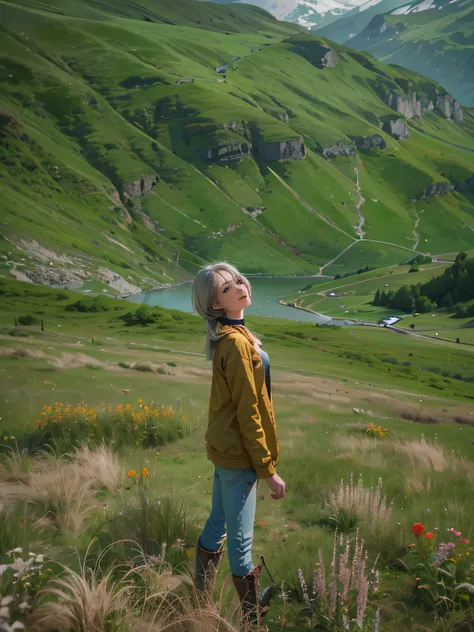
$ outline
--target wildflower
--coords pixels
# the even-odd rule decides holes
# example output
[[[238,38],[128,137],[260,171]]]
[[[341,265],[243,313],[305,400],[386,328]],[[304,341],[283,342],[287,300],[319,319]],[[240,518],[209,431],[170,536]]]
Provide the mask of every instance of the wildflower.
[[[425,539],[426,537],[429,541],[430,540],[434,537],[434,533],[432,532],[427,532],[425,535]]]
[[[139,404],[142,404],[143,403],[143,399],[140,398],[137,400]]]
[[[421,581],[421,579],[422,578],[418,577],[417,576],[416,581]]]
[[[460,537],[461,536],[461,532],[457,531],[455,531],[454,534],[456,537]]]
[[[417,537],[421,535],[425,532],[425,528],[424,525],[418,522],[416,523],[414,523],[412,527],[412,533]]]
[[[412,548],[416,546],[417,545],[413,543],[409,543],[411,544],[408,544],[408,548]]]
[[[8,436],[4,436],[3,439],[5,441],[7,441],[9,437]]]
[[[469,544],[469,540],[465,538],[461,538],[460,537],[459,542],[465,544]]]
[[[142,471],[142,473],[143,477],[148,478],[149,478],[149,472],[147,468],[145,466]]]
[[[136,476],[136,471],[134,470],[129,470],[127,474],[128,477],[132,478]]]
[[[456,559],[452,557],[447,559],[449,560],[447,561],[453,562],[451,563],[456,563]]]

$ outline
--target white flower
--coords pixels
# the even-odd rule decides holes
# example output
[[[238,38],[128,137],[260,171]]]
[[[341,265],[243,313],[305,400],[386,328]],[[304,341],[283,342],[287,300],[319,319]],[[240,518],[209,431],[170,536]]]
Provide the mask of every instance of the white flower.
[[[39,563],[43,563],[44,561],[44,555],[40,554],[39,553],[36,557],[35,562]]]
[[[24,550],[20,547],[18,547],[8,552],[7,555],[10,555],[14,553],[22,553],[23,551]]]
[[[0,601],[0,606],[6,606],[11,603],[14,599],[14,597],[10,595],[5,597]]]
[[[0,619],[9,619],[10,617],[10,611],[8,607],[6,606],[0,608]]]

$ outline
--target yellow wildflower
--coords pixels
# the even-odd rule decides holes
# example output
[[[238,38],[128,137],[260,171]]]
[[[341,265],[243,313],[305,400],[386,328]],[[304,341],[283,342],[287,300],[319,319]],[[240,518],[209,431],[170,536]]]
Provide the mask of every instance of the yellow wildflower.
[[[132,478],[136,476],[136,471],[134,470],[129,470],[127,474],[128,477]]]
[[[147,468],[145,466],[142,471],[142,475],[146,478],[149,478],[149,472]]]

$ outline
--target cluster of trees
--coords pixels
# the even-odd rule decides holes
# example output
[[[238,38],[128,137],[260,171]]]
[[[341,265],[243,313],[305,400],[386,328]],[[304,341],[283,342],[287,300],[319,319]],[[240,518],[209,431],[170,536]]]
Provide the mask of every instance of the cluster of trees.
[[[436,307],[436,304],[425,295],[420,295],[420,285],[409,286],[404,284],[396,292],[390,291],[383,291],[377,290],[373,301],[373,305],[386,307],[399,310],[407,313],[414,312],[425,313],[430,311]]]
[[[425,313],[437,307],[443,307],[458,317],[465,317],[474,316],[474,258],[468,258],[466,253],[459,253],[456,258],[454,264],[445,270],[442,275],[435,277],[426,283],[400,287],[396,292],[391,291],[377,290],[373,300],[373,304],[403,311],[408,313],[413,312]]]
[[[355,275],[356,274],[361,274],[369,271],[373,268],[369,268],[369,266],[365,266],[360,268],[355,272],[349,272],[342,275],[340,274],[336,274],[334,278],[335,280],[339,279],[344,278]]]

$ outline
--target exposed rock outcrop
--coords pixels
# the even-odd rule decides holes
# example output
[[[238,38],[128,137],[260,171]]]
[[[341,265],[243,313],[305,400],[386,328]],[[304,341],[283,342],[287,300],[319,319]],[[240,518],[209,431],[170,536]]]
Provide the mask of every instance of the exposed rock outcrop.
[[[97,271],[97,277],[104,282],[121,293],[123,295],[135,294],[141,292],[141,288],[132,284],[128,281],[118,274],[109,269],[105,268],[99,268]]]
[[[388,98],[388,105],[406,118],[409,119],[416,117],[422,118],[422,102],[417,99],[416,91],[405,96],[394,93],[389,93]]]
[[[427,198],[439,195],[442,195],[453,192],[455,188],[451,183],[447,182],[439,182],[437,183],[433,183],[424,189],[422,197]]]
[[[463,122],[463,113],[461,105],[451,95],[447,94],[446,95],[437,97],[435,106],[436,110],[440,113],[447,119],[452,119],[458,122]]]
[[[353,136],[349,137],[355,142],[357,148],[362,149],[369,149],[374,148],[385,149],[386,145],[384,138],[379,134],[368,136]]]
[[[237,134],[243,135],[245,132],[245,122],[241,120],[232,120],[228,122],[223,124],[222,125],[222,129],[225,129],[233,132]]]
[[[223,144],[208,148],[206,155],[208,161],[221,163],[240,161],[243,157],[251,154],[252,146],[248,143],[231,143],[227,144]]]
[[[325,158],[329,158],[341,156],[350,156],[355,155],[356,151],[355,145],[351,143],[342,141],[335,142],[335,144],[323,147],[322,150],[322,156]]]
[[[262,206],[263,207],[247,207],[242,209],[245,213],[254,219],[256,219],[259,215],[263,213],[263,212],[266,207]]]
[[[158,177],[155,175],[142,175],[141,178],[128,183],[123,184],[123,192],[124,196],[131,198],[136,198],[144,196],[150,193],[153,187],[158,181]]]
[[[322,61],[322,67],[332,68],[336,67],[340,59],[339,55],[333,50],[330,50],[323,56]]]
[[[66,287],[81,286],[88,277],[88,275],[82,270],[70,268],[53,268],[41,265],[39,265],[34,268],[25,270],[25,275],[35,283],[55,287]]]
[[[408,130],[408,126],[406,121],[402,119],[396,119],[398,120],[393,120],[389,122],[389,131],[392,136],[398,140],[404,139],[408,138],[409,133]]]
[[[264,159],[269,161],[284,160],[295,160],[304,159],[306,155],[306,150],[302,138],[294,140],[290,140],[279,142],[267,142],[261,143],[258,147],[259,153]]]

